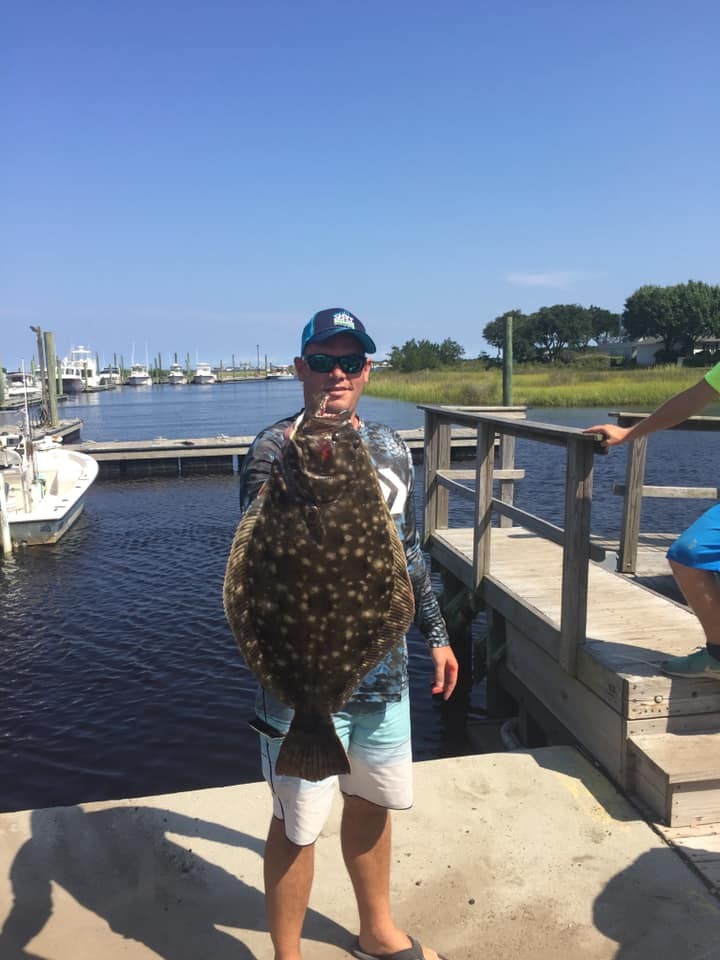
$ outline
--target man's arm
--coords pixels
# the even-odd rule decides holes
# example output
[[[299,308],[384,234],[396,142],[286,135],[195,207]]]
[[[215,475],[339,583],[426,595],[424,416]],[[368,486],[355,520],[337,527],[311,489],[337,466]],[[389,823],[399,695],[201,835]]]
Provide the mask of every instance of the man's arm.
[[[450,644],[446,626],[442,616],[437,598],[433,592],[417,532],[414,498],[414,472],[411,455],[408,449],[409,475],[404,521],[405,537],[404,544],[409,574],[415,597],[415,624],[428,642],[434,668],[432,694],[442,694],[445,701],[450,697],[457,683],[458,665]]]
[[[631,427],[627,428],[612,424],[595,425],[586,429],[585,433],[604,433],[606,446],[612,446],[639,439],[652,433],[673,427],[702,411],[708,404],[717,401],[719,393],[706,378],[668,399],[651,414]]]
[[[261,432],[252,443],[245,458],[241,472],[239,485],[241,514],[245,513],[270,475],[271,466],[281,449],[284,441],[283,430],[276,425]]]

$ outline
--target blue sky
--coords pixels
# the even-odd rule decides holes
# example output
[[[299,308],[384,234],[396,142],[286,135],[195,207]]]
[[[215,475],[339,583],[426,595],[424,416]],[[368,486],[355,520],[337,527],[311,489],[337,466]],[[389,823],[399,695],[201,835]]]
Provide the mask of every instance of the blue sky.
[[[300,327],[315,309],[338,305],[356,311],[378,343],[379,354],[412,338],[456,339],[472,357],[484,349],[483,325],[508,309],[574,302],[621,311],[625,298],[643,283],[720,282],[719,5],[713,2],[515,0],[466,2],[305,0],[11,0],[3,5],[0,60],[0,359],[10,369],[34,353],[33,324],[54,332],[59,354],[82,342],[109,359],[179,354],[210,361],[255,360],[258,348],[274,362],[288,362],[297,351]]]

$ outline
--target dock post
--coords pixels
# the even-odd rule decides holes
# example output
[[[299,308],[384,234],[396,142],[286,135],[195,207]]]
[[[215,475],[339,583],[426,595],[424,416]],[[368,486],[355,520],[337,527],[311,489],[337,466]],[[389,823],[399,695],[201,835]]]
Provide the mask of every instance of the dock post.
[[[46,362],[47,366],[48,390],[48,419],[50,427],[56,427],[59,421],[58,418],[57,399],[58,393],[58,382],[56,374],[57,368],[57,361],[55,349],[54,333],[47,331],[43,334],[44,340]]]
[[[0,407],[4,406],[5,396],[5,379],[3,371],[2,362],[0,358]]]
[[[49,415],[49,410],[48,387],[45,375],[45,361],[43,347],[43,336],[41,326],[30,326],[30,329],[36,334],[37,342],[39,368],[41,388],[41,400],[44,418],[47,422]]]
[[[515,442],[516,438],[506,433],[501,434],[500,449],[500,463],[501,469],[506,470],[514,469],[515,465]],[[501,480],[499,486],[500,498],[501,502],[512,506],[514,502],[514,493],[515,481],[511,480]],[[499,520],[499,526],[502,528],[513,527],[513,522],[512,518],[501,514]]]
[[[644,474],[647,448],[647,436],[631,442],[627,454],[625,488],[617,567],[618,572],[625,574],[632,574],[636,572]]]
[[[505,316],[505,333],[503,347],[503,385],[502,389],[504,406],[512,406],[513,402],[513,314],[511,312]]]
[[[594,452],[592,442],[584,438],[573,438],[568,441],[565,507],[565,535],[562,566],[562,595],[558,663],[572,676],[576,675],[577,644],[584,642],[586,634],[592,489]]]
[[[448,491],[437,482],[436,471],[449,469],[451,462],[451,430],[449,421],[441,421],[437,415],[426,410],[424,430],[425,444],[425,462],[424,467],[425,489],[424,543],[427,544],[436,529],[446,529],[448,525],[449,510]]]
[[[491,542],[494,454],[495,430],[486,423],[481,422],[478,427],[477,443],[475,514],[473,536],[473,568],[472,577],[474,590],[477,590],[489,567]]]
[[[4,556],[9,556],[12,552],[12,544],[10,534],[5,491],[5,483],[3,478],[0,474],[0,536],[2,547],[2,552]]]

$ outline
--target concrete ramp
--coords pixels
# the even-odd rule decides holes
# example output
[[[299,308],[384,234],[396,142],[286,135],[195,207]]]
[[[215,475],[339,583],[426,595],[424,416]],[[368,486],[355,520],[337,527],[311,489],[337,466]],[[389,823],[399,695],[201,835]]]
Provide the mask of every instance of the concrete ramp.
[[[602,775],[571,747],[554,747],[537,750],[416,763],[416,804],[412,811],[394,814],[393,896],[398,923],[453,960],[555,960],[563,956],[587,960],[715,960],[720,957],[720,903],[685,862],[638,815]],[[265,924],[262,888],[262,850],[271,807],[264,783],[170,795],[0,815],[0,959],[39,958],[46,960],[272,960],[273,954]],[[337,960],[347,957],[356,932],[354,900],[339,850],[339,799],[318,846],[316,880],[305,932],[304,957],[308,960]]]

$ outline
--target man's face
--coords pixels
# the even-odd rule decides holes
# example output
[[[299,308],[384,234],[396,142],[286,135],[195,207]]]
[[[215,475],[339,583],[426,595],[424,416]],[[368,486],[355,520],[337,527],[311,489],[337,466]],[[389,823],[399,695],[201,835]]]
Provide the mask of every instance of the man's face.
[[[370,373],[371,361],[367,359],[359,373],[344,373],[337,364],[328,373],[316,373],[311,370],[304,358],[294,358],[298,378],[303,384],[305,404],[319,392],[324,392],[327,397],[326,411],[330,413],[338,413],[347,410],[354,414]],[[356,337],[348,333],[340,333],[323,342],[307,345],[304,357],[314,354],[322,354],[338,357],[352,354],[356,355],[364,353],[362,346]]]

